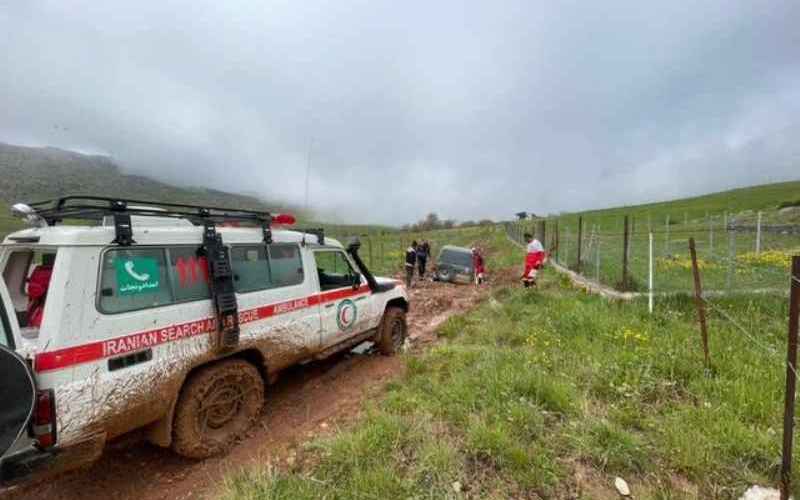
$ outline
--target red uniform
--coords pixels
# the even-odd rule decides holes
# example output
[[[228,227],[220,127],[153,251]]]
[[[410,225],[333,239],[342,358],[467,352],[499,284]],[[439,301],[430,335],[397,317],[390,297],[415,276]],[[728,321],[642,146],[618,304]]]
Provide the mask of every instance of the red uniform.
[[[27,291],[28,295],[27,322],[29,327],[40,327],[42,322],[45,300],[51,277],[53,271],[52,266],[44,265],[39,265],[34,269],[29,278]]]
[[[484,260],[481,254],[477,250],[473,250],[472,258],[473,264],[475,284],[480,285],[484,280],[485,271]]]
[[[527,253],[525,259],[525,269],[522,278],[524,280],[534,281],[536,277],[536,271],[542,267],[546,256],[546,254],[541,244],[538,240],[534,239],[527,246]]]

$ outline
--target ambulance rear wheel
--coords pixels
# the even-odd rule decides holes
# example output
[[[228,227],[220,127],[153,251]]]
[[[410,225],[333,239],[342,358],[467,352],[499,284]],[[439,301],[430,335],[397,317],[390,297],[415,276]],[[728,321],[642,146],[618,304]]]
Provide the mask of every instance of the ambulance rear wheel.
[[[405,342],[407,334],[406,311],[399,307],[388,307],[385,312],[380,328],[376,344],[380,352],[385,355],[392,355],[400,352]]]
[[[260,414],[264,401],[264,382],[257,368],[244,360],[230,359],[203,368],[191,376],[184,386],[177,404],[175,412],[172,447],[176,453],[189,458],[205,458],[223,452],[245,435]]]

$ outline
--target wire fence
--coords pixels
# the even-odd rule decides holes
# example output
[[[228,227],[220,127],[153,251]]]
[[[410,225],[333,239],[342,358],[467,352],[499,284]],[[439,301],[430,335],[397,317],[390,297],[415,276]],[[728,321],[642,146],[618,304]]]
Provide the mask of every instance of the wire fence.
[[[745,411],[760,415],[770,430],[779,419],[780,382],[785,379],[780,477],[781,499],[788,499],[792,491],[792,468],[797,466],[793,453],[800,297],[800,225],[767,223],[759,213],[754,224],[739,222],[725,215],[675,224],[667,217],[663,226],[655,227],[649,219],[644,227],[626,216],[620,223],[586,220],[582,217],[508,223],[505,227],[508,237],[523,244],[525,232],[537,236],[545,245],[553,260],[602,285],[625,291],[648,292],[652,318],[654,295],[661,294],[667,302],[693,291],[695,299],[699,337],[707,376],[724,386],[735,380],[734,388],[757,384],[764,399],[758,403],[731,391],[733,399],[752,407]],[[736,353],[748,361],[743,365],[731,353]],[[788,335],[785,325],[788,311]]]
[[[791,256],[800,253],[800,224],[781,224],[760,216],[753,219],[738,220],[725,214],[707,215],[701,220],[683,220],[667,217],[661,220],[628,217],[610,218],[573,217],[506,223],[506,231],[513,240],[523,243],[525,233],[536,234],[548,250],[554,261],[601,285],[621,291],[654,293],[658,295],[691,292],[693,286],[691,261],[688,246],[689,239],[693,237],[697,250],[698,264],[703,273],[704,289],[709,293],[751,293],[784,292],[788,290],[787,277]]]

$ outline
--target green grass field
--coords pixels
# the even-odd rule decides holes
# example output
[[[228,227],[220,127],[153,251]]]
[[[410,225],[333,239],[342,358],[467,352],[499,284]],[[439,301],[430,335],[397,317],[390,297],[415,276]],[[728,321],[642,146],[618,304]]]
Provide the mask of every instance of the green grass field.
[[[407,375],[389,385],[385,396],[370,406],[364,418],[331,436],[305,444],[293,469],[255,468],[228,477],[220,496],[226,499],[402,498],[618,498],[611,485],[617,474],[630,482],[635,498],[738,498],[750,484],[776,485],[780,452],[787,300],[777,297],[720,299],[718,306],[736,319],[755,341],[713,311],[710,319],[712,372],[705,371],[692,304],[684,298],[669,299],[650,317],[644,302],[614,303],[573,289],[549,270],[538,292],[514,288],[498,290],[492,299],[470,314],[451,318],[439,330],[440,343],[423,354],[406,355]]]

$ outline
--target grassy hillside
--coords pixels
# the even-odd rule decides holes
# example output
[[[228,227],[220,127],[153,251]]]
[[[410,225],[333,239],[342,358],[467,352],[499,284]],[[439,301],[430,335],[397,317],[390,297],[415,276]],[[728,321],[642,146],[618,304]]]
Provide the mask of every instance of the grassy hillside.
[[[13,203],[45,200],[69,194],[78,194],[108,196],[119,196],[134,199],[177,202],[267,210],[284,209],[293,212],[299,219],[298,227],[324,227],[329,233],[338,235],[373,234],[392,231],[392,228],[370,225],[319,224],[309,220],[314,217],[284,203],[275,203],[252,196],[198,187],[175,186],[142,176],[126,174],[108,157],[87,155],[55,148],[34,148],[9,145],[0,143],[0,178],[4,180],[0,185],[0,239],[9,232],[22,227],[19,221],[9,216],[8,206]]]
[[[212,205],[260,209],[279,208],[255,197],[196,187],[179,187],[136,175],[125,174],[109,157],[88,155],[52,148],[33,148],[8,145],[0,143],[0,177],[3,181],[0,185],[0,201],[8,203],[23,201],[35,201],[52,198],[68,194],[87,194],[191,203],[204,203]]]
[[[0,237],[22,225],[8,216],[8,206],[13,203],[38,201],[70,194],[117,196],[135,199],[166,201],[257,209],[279,209],[281,204],[272,203],[250,196],[197,187],[179,187],[141,176],[125,174],[109,157],[88,155],[54,148],[34,148],[9,145],[0,143],[0,197]]]
[[[440,343],[425,352],[406,355],[406,376],[390,384],[386,395],[371,406],[363,419],[337,433],[301,447],[291,467],[261,468],[230,476],[221,495],[227,499],[396,498],[620,498],[612,487],[615,475],[628,480],[635,498],[662,499],[716,498],[735,499],[751,484],[775,484],[780,454],[783,372],[780,354],[784,346],[787,308],[785,298],[727,299],[718,304],[745,329],[758,333],[759,345],[725,319],[713,313],[710,320],[712,371],[705,370],[691,301],[675,298],[649,317],[645,302],[615,303],[573,289],[548,270],[539,291],[505,288],[472,314],[450,318],[438,332]]]
[[[615,223],[625,214],[642,221],[649,217],[654,221],[664,221],[668,215],[673,223],[703,219],[707,214],[718,215],[727,212],[731,214],[749,214],[761,210],[774,214],[782,203],[800,203],[800,180],[742,188],[695,197],[655,203],[586,211],[581,213],[565,214],[570,219],[580,214],[599,223]]]

